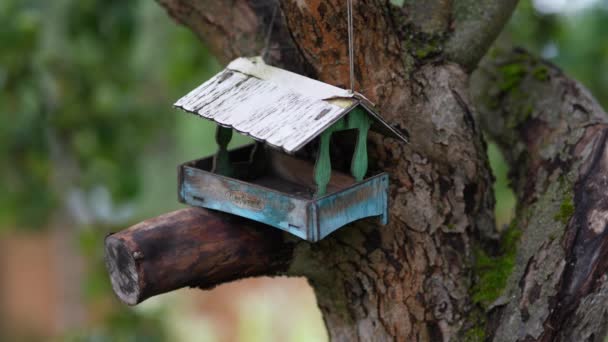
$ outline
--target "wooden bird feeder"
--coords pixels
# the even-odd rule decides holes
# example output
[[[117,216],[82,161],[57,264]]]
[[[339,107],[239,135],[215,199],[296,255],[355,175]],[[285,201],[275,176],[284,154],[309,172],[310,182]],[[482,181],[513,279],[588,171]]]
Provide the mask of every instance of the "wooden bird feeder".
[[[312,242],[318,241],[339,228],[358,219],[375,216],[385,225],[388,220],[388,174],[382,173],[366,178],[368,165],[367,148],[367,136],[370,128],[406,142],[408,138],[384,121],[361,95],[281,69],[267,65],[259,58],[237,58],[224,70],[176,102],[174,106],[219,124],[215,137],[219,147],[216,155],[182,164],[179,168],[179,200],[187,204],[226,212],[270,225]],[[349,173],[332,169],[330,158],[331,137],[334,132],[355,129],[357,138]],[[257,142],[231,151],[227,149],[233,130],[251,137]],[[293,155],[314,141],[317,148],[316,163]]]

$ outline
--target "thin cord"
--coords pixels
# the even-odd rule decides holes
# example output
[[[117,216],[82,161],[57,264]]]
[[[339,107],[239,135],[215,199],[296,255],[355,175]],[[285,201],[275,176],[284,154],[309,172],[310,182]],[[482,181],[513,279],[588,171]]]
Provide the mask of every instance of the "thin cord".
[[[352,0],[347,0],[347,5],[348,9],[347,13],[348,17],[348,33],[349,55],[349,66],[350,88],[350,93],[354,92],[354,58],[353,25],[353,17]]]
[[[266,36],[265,39],[265,44],[264,48],[262,52],[262,58],[265,62],[268,53],[269,51],[270,40],[275,20],[279,5],[277,4],[274,8],[269,26],[267,30]]]

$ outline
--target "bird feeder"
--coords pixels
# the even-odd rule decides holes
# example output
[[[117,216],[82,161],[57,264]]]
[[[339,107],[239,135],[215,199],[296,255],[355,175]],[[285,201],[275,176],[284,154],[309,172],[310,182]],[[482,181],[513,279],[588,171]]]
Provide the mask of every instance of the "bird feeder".
[[[367,136],[370,128],[405,142],[407,137],[384,121],[361,95],[278,68],[266,65],[260,57],[236,59],[224,70],[177,101],[174,106],[185,111],[215,122],[218,126],[216,133],[218,150],[215,155],[182,164],[179,168],[179,200],[187,204],[225,212],[264,223],[312,242],[318,241],[339,228],[353,221],[368,217],[377,217],[382,225],[388,222],[388,173],[368,176]],[[355,129],[356,139],[350,170],[345,172],[331,168],[330,147],[332,133]],[[253,138],[255,143],[238,149],[228,150],[233,130]],[[316,158],[298,158],[297,152],[308,146],[316,148]]]

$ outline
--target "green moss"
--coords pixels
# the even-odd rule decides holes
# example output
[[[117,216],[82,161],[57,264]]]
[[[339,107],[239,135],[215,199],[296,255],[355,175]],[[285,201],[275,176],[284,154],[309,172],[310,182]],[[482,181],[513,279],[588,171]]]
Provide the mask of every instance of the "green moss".
[[[511,89],[511,97],[513,100],[513,102],[518,104],[512,110],[512,114],[507,117],[506,124],[508,128],[513,129],[517,128],[518,126],[527,121],[532,117],[534,111],[534,107],[529,101],[526,94],[519,88]]]
[[[553,241],[558,238],[557,232],[556,234],[555,232],[550,234],[549,235],[549,240],[552,241]]]
[[[403,30],[412,33],[404,36],[409,37],[402,42],[403,46],[410,51],[413,57],[419,61],[436,57],[442,53],[444,44],[447,38],[447,34],[430,34],[418,31],[417,29],[410,24],[404,24]]]
[[[490,256],[480,247],[474,248],[475,264],[474,264],[477,281],[473,288],[472,298],[474,302],[479,304],[484,308],[486,308],[499,297],[506,285],[508,278],[513,270],[515,261],[517,242],[521,233],[514,221],[504,233],[501,239],[501,253],[497,256]]]
[[[534,110],[534,105],[532,103],[528,103],[526,107],[524,111],[526,118],[532,117],[531,116]]]
[[[499,98],[507,97],[508,101],[507,105],[513,106],[509,111],[511,113],[506,120],[506,126],[511,129],[515,129],[532,117],[534,113],[534,106],[529,99],[529,95],[522,89],[521,84],[526,78],[533,77],[540,80],[545,80],[549,78],[550,71],[546,66],[540,63],[526,54],[517,54],[507,63],[498,67],[498,80],[497,85],[501,93],[506,96],[496,97]]]
[[[574,214],[575,208],[573,201],[572,195],[567,195],[563,200],[560,206],[560,210],[559,211],[554,217],[555,220],[564,223],[562,224],[567,224],[571,216]]]
[[[486,337],[486,316],[484,312],[479,308],[474,308],[468,315],[466,321],[474,325],[466,328],[462,337],[457,340],[467,342],[483,342]]]
[[[544,65],[538,65],[532,72],[533,75],[537,80],[542,81],[547,81],[549,78],[549,69]]]
[[[500,101],[498,97],[493,96],[491,97],[490,97],[486,100],[489,108],[490,109],[494,110],[499,108],[500,106]]]
[[[465,342],[483,342],[485,339],[486,334],[485,333],[485,329],[482,325],[478,325],[466,331],[463,340]]]
[[[526,69],[524,65],[518,61],[512,63],[504,65],[499,68],[499,71],[501,75],[501,79],[499,85],[500,90],[504,92],[509,92],[520,84],[526,74]]]
[[[534,107],[530,105],[525,105],[518,108],[514,110],[513,114],[508,117],[506,124],[508,128],[512,129],[516,128],[521,124],[525,122],[530,119],[533,113]],[[520,92],[518,89],[513,92]]]
[[[426,44],[417,49],[416,49],[415,53],[417,58],[419,59],[423,59],[441,52],[441,48],[438,46],[434,44]]]

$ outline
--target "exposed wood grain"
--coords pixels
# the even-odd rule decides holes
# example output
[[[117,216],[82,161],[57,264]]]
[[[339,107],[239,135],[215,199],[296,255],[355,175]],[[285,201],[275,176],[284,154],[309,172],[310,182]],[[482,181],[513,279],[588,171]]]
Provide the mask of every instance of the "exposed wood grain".
[[[294,183],[304,185],[309,189],[315,189],[316,185],[314,177],[314,167],[311,163],[277,151],[269,150],[271,166],[270,170],[271,174],[277,177],[282,178]],[[337,170],[331,170],[331,174],[327,188],[327,192],[337,192],[355,184],[355,180],[347,174],[341,172]]]

